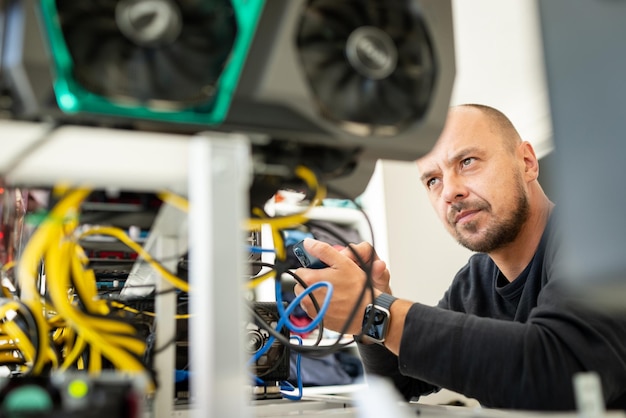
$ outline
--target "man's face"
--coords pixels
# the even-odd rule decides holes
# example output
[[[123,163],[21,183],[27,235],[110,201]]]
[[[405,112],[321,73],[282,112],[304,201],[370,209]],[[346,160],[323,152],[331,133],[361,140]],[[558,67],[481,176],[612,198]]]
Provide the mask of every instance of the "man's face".
[[[529,207],[526,184],[523,176],[524,160],[517,149],[513,151],[507,147],[507,143],[478,109],[462,107],[452,109],[443,132],[432,151],[417,162],[421,177],[432,205],[445,226],[460,244],[473,251],[488,253],[511,243],[518,235],[528,216]]]

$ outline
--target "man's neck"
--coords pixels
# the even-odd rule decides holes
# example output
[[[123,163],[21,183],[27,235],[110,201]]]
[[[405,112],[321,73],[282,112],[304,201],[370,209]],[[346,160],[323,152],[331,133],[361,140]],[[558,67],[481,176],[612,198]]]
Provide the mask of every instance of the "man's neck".
[[[537,249],[544,231],[549,219],[550,214],[554,204],[546,198],[541,206],[530,212],[529,217],[516,239],[508,245],[492,252],[489,255],[509,282],[514,281],[521,273],[531,261]]]

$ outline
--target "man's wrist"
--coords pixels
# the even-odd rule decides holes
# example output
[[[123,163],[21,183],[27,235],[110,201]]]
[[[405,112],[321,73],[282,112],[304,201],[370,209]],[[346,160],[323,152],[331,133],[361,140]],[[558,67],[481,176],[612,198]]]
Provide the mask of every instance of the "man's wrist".
[[[391,305],[398,299],[387,293],[381,293],[376,298],[374,303],[368,305],[365,309],[362,324],[362,331],[358,340],[363,343],[375,343],[384,345],[390,327],[391,319]]]

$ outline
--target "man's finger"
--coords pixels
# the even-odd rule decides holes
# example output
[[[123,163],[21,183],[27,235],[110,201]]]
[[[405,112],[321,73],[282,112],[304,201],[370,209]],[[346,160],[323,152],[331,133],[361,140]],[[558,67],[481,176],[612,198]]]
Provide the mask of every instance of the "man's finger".
[[[344,259],[340,252],[329,244],[324,242],[308,238],[306,238],[303,244],[306,251],[311,255],[316,257],[325,264],[330,267],[338,263]]]

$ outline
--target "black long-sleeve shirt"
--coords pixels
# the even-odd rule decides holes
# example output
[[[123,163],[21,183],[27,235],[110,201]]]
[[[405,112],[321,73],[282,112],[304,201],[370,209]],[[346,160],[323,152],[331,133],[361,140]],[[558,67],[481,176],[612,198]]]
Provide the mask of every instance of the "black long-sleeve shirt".
[[[507,281],[488,255],[476,253],[458,273],[437,308],[414,303],[406,317],[399,358],[379,345],[358,345],[366,372],[391,377],[400,392],[408,399],[446,388],[476,399],[486,407],[549,410],[576,409],[572,379],[576,372],[593,371],[599,373],[607,407],[613,409],[626,409],[626,314],[613,311],[607,312],[581,304],[566,291],[559,276],[558,260],[559,238],[553,215],[545,230],[535,255],[523,272],[512,282]]]

